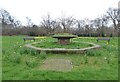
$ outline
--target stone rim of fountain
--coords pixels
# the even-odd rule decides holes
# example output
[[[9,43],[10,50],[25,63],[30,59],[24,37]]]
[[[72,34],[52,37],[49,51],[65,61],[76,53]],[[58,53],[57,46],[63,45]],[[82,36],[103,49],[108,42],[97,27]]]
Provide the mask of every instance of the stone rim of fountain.
[[[47,48],[41,48],[33,46],[33,44],[41,43],[39,42],[34,42],[32,43],[23,45],[26,47],[37,51],[43,51],[57,53],[72,53],[70,52],[75,53],[82,53],[89,50],[93,49],[97,49],[101,48],[101,46],[93,43],[87,42],[81,42],[84,43],[92,45],[91,47],[82,48],[78,49],[73,49],[59,48],[51,48],[53,49]],[[74,42],[75,42],[75,41],[74,40]],[[77,41],[76,40],[76,42],[77,42]]]

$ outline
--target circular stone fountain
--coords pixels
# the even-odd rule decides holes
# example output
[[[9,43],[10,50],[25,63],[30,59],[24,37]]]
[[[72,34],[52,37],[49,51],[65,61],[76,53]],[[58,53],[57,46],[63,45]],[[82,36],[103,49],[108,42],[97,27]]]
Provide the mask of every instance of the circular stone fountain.
[[[58,44],[64,45],[69,44],[70,44],[70,39],[72,38],[76,38],[78,36],[74,35],[68,34],[67,35],[62,34],[58,35],[54,35],[51,37],[59,39],[58,40]]]
[[[100,45],[93,44],[95,43],[86,42],[82,42],[83,44],[87,44],[91,45],[91,46],[84,48],[77,48],[77,47],[73,49],[71,47],[70,49],[66,48],[56,48],[58,47],[54,48],[42,48],[34,46],[32,45],[37,44],[41,42],[33,42],[35,43],[25,44],[26,47],[30,48],[39,52],[44,51],[48,52],[52,53],[50,52],[55,53],[82,53],[88,51],[86,50],[97,49],[101,47]],[[66,46],[66,44],[70,44],[70,39],[73,38],[78,37],[75,35],[53,35],[52,38],[56,38],[59,40],[57,42],[58,44]],[[79,43],[78,40],[77,42]]]

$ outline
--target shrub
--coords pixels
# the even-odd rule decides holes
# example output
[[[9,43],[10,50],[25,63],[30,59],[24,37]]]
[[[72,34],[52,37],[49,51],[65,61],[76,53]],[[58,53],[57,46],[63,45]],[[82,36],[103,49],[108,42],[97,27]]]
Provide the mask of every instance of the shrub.
[[[95,54],[93,50],[88,50],[86,53],[86,55],[91,56],[95,56]]]
[[[45,51],[41,51],[39,55],[38,54],[38,58],[45,59],[47,58],[47,55]]]
[[[102,48],[107,49],[108,48],[106,44],[102,44]]]
[[[26,59],[25,64],[29,67],[33,68],[39,64],[34,60],[36,59],[32,58],[28,58],[30,59]]]
[[[102,56],[101,51],[95,51],[94,55],[97,56],[101,56],[101,54]]]
[[[26,47],[22,47],[19,51],[19,52],[21,55],[24,54],[29,54],[33,56],[36,56],[38,53],[37,54],[36,50],[32,49],[27,49]]]
[[[14,53],[10,55],[9,58],[11,62],[18,63],[18,65],[21,61],[21,55],[18,53]]]
[[[95,50],[97,51],[89,50],[85,53],[89,56],[101,56],[101,51],[99,51]]]
[[[5,60],[9,60],[11,55],[12,54],[14,53],[10,50],[12,49],[2,49],[2,59]]]
[[[29,54],[30,53],[29,50],[24,47],[22,47],[19,51],[19,52],[21,55],[24,54]]]
[[[19,50],[22,46],[20,44],[16,44],[12,46],[13,51],[18,52]]]
[[[30,49],[30,53],[32,56],[36,56],[37,54],[36,50]]]

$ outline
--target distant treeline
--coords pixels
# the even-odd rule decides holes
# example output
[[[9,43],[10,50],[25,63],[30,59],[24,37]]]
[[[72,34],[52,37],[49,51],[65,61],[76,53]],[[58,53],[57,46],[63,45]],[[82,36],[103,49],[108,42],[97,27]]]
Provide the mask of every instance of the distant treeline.
[[[120,10],[118,9],[113,8],[109,8],[106,12],[106,13],[99,17],[93,20],[85,19],[76,19],[72,16],[67,16],[69,17],[62,16],[56,19],[52,19],[49,14],[46,16],[42,18],[42,20],[39,25],[35,25],[29,17],[26,17],[27,21],[27,25],[25,26],[22,25],[21,21],[17,20],[15,17],[10,15],[10,13],[3,9],[0,10],[0,19],[3,19],[1,20],[0,21],[0,26],[2,26],[2,35],[20,35],[37,36],[49,36],[58,33],[69,33],[74,34],[79,36],[88,37],[100,37],[100,36],[104,37],[108,36],[106,37],[118,36],[118,35],[120,28]]]

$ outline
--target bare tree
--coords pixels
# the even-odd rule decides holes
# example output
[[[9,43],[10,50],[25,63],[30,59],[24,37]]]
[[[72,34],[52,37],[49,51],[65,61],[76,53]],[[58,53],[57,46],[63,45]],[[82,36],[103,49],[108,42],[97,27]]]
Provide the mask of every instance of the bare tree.
[[[27,25],[27,27],[33,27],[34,23],[32,21],[29,17],[26,17]]]
[[[49,13],[48,15],[47,13],[47,16],[43,17],[43,19],[41,23],[43,28],[44,26],[45,28],[46,31],[47,29],[47,34],[50,34],[52,31],[52,20]]]
[[[22,24],[21,21],[17,20],[15,22],[14,20],[14,25],[15,27],[19,27],[23,25]]]
[[[94,25],[97,29],[97,31],[96,29],[97,33],[101,35],[102,36],[104,36],[105,32],[105,30],[107,26],[109,19],[108,21],[108,16],[104,15],[100,17],[95,19],[94,21]]]
[[[13,20],[10,14],[8,13],[10,12],[5,11],[7,10],[1,9],[0,10],[1,19],[2,25],[12,24],[10,23],[14,21]]]
[[[114,27],[117,31],[119,29],[120,25],[120,9],[110,8],[107,10],[107,14],[113,23],[114,25]]]
[[[10,26],[12,23],[13,27],[22,25],[20,21],[18,20],[13,16],[11,16],[9,12],[3,9],[0,9],[0,20],[2,24],[2,27],[4,27],[4,26],[9,24]]]
[[[76,20],[76,28],[77,26],[76,30],[76,34],[79,34],[77,35],[82,34],[84,33],[84,31],[85,21],[83,20]]]
[[[13,20],[14,20],[8,11],[4,10],[5,9],[0,9],[0,13],[1,17],[0,15],[2,26],[2,34],[8,35],[12,35],[13,31],[12,33],[12,30],[14,26],[11,24],[13,24]]]
[[[69,29],[75,24],[75,20],[72,16],[68,17],[66,17],[66,18],[62,16],[60,19],[61,26],[64,30],[64,32],[69,32]]]
[[[62,33],[62,29],[60,25],[60,22],[58,20],[54,20],[51,22],[53,33]]]

